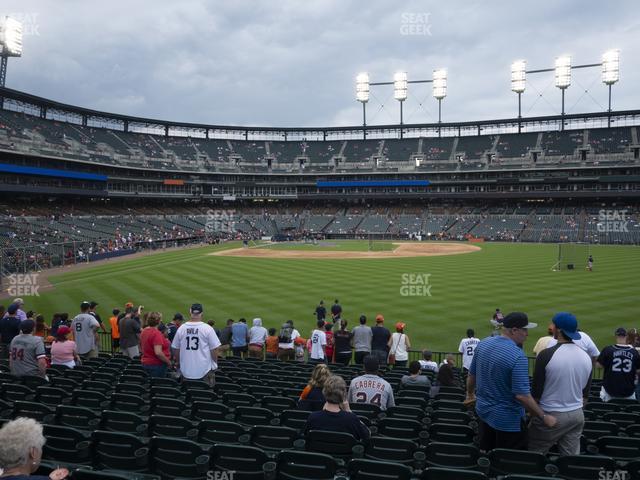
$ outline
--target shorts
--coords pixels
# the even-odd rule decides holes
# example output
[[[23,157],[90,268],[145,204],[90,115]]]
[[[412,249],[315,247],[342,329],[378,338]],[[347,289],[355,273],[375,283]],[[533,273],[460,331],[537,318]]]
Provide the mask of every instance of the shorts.
[[[83,354],[78,354],[79,357],[83,360],[87,360],[89,359],[98,357],[99,355],[97,348],[92,349],[94,350],[90,350],[90,351]]]
[[[121,349],[122,353],[132,359],[140,356],[139,347],[138,345],[130,347]]]

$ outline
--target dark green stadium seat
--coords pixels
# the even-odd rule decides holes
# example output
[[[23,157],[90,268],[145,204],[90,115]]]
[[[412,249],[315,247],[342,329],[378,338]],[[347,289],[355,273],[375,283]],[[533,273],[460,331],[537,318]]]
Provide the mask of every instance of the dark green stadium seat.
[[[277,414],[278,414],[285,410],[291,409],[295,409],[297,405],[296,401],[288,397],[276,396],[266,396],[262,398],[260,403],[262,407],[267,409]]]
[[[596,440],[595,445],[591,445],[587,448],[590,453],[611,457],[617,461],[632,461],[640,458],[640,438],[631,437],[609,436],[603,436]]]
[[[277,468],[277,476],[278,480],[333,480],[337,469],[337,463],[335,459],[329,455],[317,453],[286,450],[281,452],[276,458]]]
[[[624,430],[625,435],[632,437],[640,438],[640,425],[638,424],[634,424],[636,425],[631,425],[626,427]]]
[[[139,385],[147,385],[148,381],[148,376],[141,374],[126,373],[119,377],[119,383],[123,383]]]
[[[92,460],[90,447],[89,434],[78,429],[71,427],[56,425],[49,425],[45,424],[43,427],[43,433],[46,439],[46,442],[43,448],[43,459],[65,463],[84,464],[89,464]]]
[[[474,442],[475,432],[470,426],[457,424],[433,423],[428,426],[429,440],[435,442],[456,443],[469,444]]]
[[[92,430],[99,425],[100,417],[100,412],[84,407],[80,407],[69,405],[58,405],[55,410],[54,421],[55,425],[62,425],[87,430]]]
[[[232,394],[234,393],[241,394],[245,392],[245,388],[240,385],[230,382],[216,381],[215,385],[214,390],[218,395],[222,395],[223,397],[228,394]]]
[[[468,425],[473,428],[477,427],[477,423],[469,412],[463,412],[448,410],[433,411],[429,416],[430,423],[442,423],[464,425]]]
[[[254,396],[255,398],[260,400],[265,397],[272,397],[279,396],[279,390],[273,387],[264,385],[253,385],[247,387],[247,393]]]
[[[152,473],[157,474],[164,478],[176,478],[207,479],[207,472],[211,470],[210,463],[210,448],[204,448],[196,443],[189,440],[177,438],[155,436],[151,438],[149,445],[149,456]]]
[[[110,410],[106,410],[102,412],[99,428],[100,430],[120,432],[142,435],[147,435],[147,420],[141,416],[134,413]]]
[[[494,475],[521,474],[528,475],[538,475],[542,476],[553,473],[554,467],[549,461],[546,456],[538,452],[525,451],[508,449],[494,449],[487,454],[490,464],[490,472]]]
[[[371,421],[377,418],[381,412],[381,409],[376,405],[364,403],[350,403],[350,408],[352,412],[359,416],[369,418]]]
[[[120,393],[137,396],[141,398],[145,398],[148,397],[149,390],[147,387],[140,384],[130,383],[118,383],[115,387],[115,392]]]
[[[424,452],[420,452],[416,443],[409,440],[378,436],[373,436],[366,444],[364,457],[368,459],[383,462],[399,463],[417,468],[424,464],[425,458]]]
[[[149,449],[147,444],[140,439],[140,437],[126,433],[95,430],[91,435],[94,465],[101,469],[110,469],[125,470],[137,472],[143,472],[147,470]]]
[[[99,381],[91,380],[86,380],[81,384],[80,388],[84,390],[96,391],[105,394],[109,394],[113,389],[113,385],[109,383]]]
[[[96,391],[77,389],[73,391],[72,398],[72,404],[76,406],[80,406],[99,410],[103,410],[109,406],[109,397],[102,393]]]
[[[385,417],[398,418],[407,418],[422,421],[426,414],[424,410],[416,407],[406,406],[395,406],[387,409],[384,413]]]
[[[294,449],[294,442],[299,438],[299,434],[297,430],[288,427],[278,426],[256,426],[250,429],[247,439],[251,445],[262,449],[266,451],[277,451],[289,449]]]
[[[149,434],[155,436],[183,438],[190,440],[195,440],[198,436],[198,431],[197,424],[185,418],[176,416],[166,415],[158,415],[154,414],[149,417],[148,426]]]
[[[181,388],[185,393],[191,390],[197,390],[212,391],[211,386],[206,382],[199,380],[195,380],[185,379],[180,384]]]
[[[400,418],[383,418],[377,422],[377,434],[384,436],[411,440],[416,442],[428,439],[428,434],[421,422],[415,420]]]
[[[51,422],[54,420],[55,412],[55,408],[41,403],[18,400],[13,403],[12,418],[23,417],[28,417],[43,423]]]
[[[460,470],[445,468],[430,467],[424,470],[418,478],[420,480],[488,480],[488,477],[484,473],[471,470]]]
[[[311,430],[306,433],[305,438],[305,449],[310,452],[321,453],[344,459],[355,458],[359,458],[363,456],[364,452],[364,448],[361,442],[356,439],[353,435],[345,432],[341,432],[317,430]]]
[[[265,408],[258,407],[238,406],[235,410],[235,421],[246,426],[267,425],[271,424],[275,417],[274,413],[272,411]]]
[[[35,390],[32,389],[24,385],[15,383],[4,383],[0,385],[0,395],[2,399],[10,403],[18,400],[27,401],[33,401],[35,397]]]
[[[270,460],[265,451],[259,448],[247,446],[221,444],[215,446],[213,450],[212,461],[212,466],[214,470],[235,471],[234,478],[246,480],[260,480],[264,479],[264,473],[263,466]]]
[[[199,422],[199,430],[198,441],[202,443],[214,444],[223,443],[231,444],[240,442],[240,437],[247,433],[247,429],[243,426],[236,422],[213,420],[203,420]]]
[[[114,410],[130,412],[142,415],[145,415],[149,413],[150,407],[148,403],[142,398],[138,396],[120,393],[113,393],[111,396],[111,402],[108,408]]]
[[[192,402],[191,409],[191,416],[192,420],[226,420],[231,413],[231,412],[227,406],[221,403],[217,403],[199,400]]]
[[[278,419],[281,426],[286,426],[294,429],[299,431],[303,430],[307,422],[309,416],[311,412],[303,410],[284,410],[280,415]]]
[[[70,393],[64,389],[53,387],[44,386],[36,387],[36,392],[34,401],[37,402],[52,406],[56,406],[70,401]]]
[[[616,471],[616,463],[613,458],[601,456],[577,455],[571,455],[569,456],[562,456],[558,457],[555,463],[559,470],[558,475],[564,479],[569,480],[602,480],[601,471]]]
[[[27,387],[33,390],[40,386],[49,386],[49,381],[44,378],[40,376],[32,375],[25,375],[21,377],[21,383]]]
[[[412,477],[412,469],[405,465],[362,459],[353,459],[348,464],[348,474],[350,480],[410,480]]]
[[[90,378],[90,372],[86,371],[82,371],[74,368],[75,369],[69,369],[64,372],[63,376],[65,378],[73,380],[78,383],[81,383],[86,380]]]
[[[73,392],[74,390],[79,388],[81,382],[62,376],[56,376],[52,377],[50,382],[51,386],[64,389],[68,392]]]
[[[187,404],[191,404],[197,401],[209,402],[212,403],[218,401],[218,397],[216,393],[212,390],[207,390],[191,389],[186,391],[185,396],[185,401]]]
[[[163,378],[151,377],[149,380],[151,387],[166,387],[180,389],[180,385],[175,379],[169,378]]]
[[[251,395],[243,393],[223,393],[223,403],[229,407],[234,408],[242,406],[251,407],[257,407],[261,404],[256,399],[256,398]]]
[[[474,445],[467,445],[439,442],[430,442],[427,447],[426,452],[426,462],[429,467],[464,469],[474,469],[483,470],[487,468],[488,464],[488,460],[482,456],[478,448]]]
[[[174,416],[178,417],[183,415],[188,416],[191,414],[185,402],[178,398],[173,398],[166,396],[155,396],[152,392],[150,403],[150,411],[152,414]]]
[[[449,410],[459,411],[466,412],[468,411],[467,407],[464,405],[462,401],[440,400],[433,400],[430,405],[432,411]]]
[[[583,435],[586,440],[593,442],[600,437],[609,435],[616,436],[619,431],[619,426],[612,422],[608,421],[585,421],[583,429]]]
[[[635,413],[623,412],[607,412],[602,417],[603,421],[608,422],[612,422],[622,428],[636,424],[640,424],[640,414]]]

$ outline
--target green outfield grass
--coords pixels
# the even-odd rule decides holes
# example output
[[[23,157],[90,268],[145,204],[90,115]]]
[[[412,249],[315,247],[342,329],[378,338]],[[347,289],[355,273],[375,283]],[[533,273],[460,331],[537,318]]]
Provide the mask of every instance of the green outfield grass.
[[[81,300],[97,300],[100,304],[98,311],[105,318],[115,306],[121,307],[129,300],[145,306],[146,310],[160,310],[168,319],[176,310],[186,314],[188,306],[195,301],[204,303],[206,317],[222,325],[225,318],[262,317],[265,325],[279,327],[285,319],[293,319],[303,335],[308,334],[314,324],[313,310],[321,298],[328,304],[338,297],[351,327],[362,312],[372,320],[378,312],[384,314],[388,328],[396,321],[404,321],[414,349],[427,347],[439,351],[455,350],[466,329],[472,327],[481,338],[490,332],[489,320],[495,308],[524,311],[541,326],[532,332],[526,346],[528,353],[556,311],[569,310],[577,315],[581,327],[592,335],[599,347],[612,342],[614,329],[619,326],[638,327],[638,288],[640,284],[640,247],[598,246],[592,248],[596,271],[552,272],[551,268],[557,255],[557,245],[509,244],[485,243],[479,252],[454,256],[379,259],[277,259],[212,256],[206,254],[221,248],[237,248],[240,244],[234,243],[221,247],[208,247],[158,254],[126,261],[101,264],[89,269],[51,277],[54,291],[42,292],[41,297],[27,297],[27,307],[46,314],[47,320],[56,310],[76,313]],[[416,275],[428,275],[431,296],[402,296],[409,291],[402,282],[425,278]],[[368,242],[340,242],[344,249],[368,249]]]

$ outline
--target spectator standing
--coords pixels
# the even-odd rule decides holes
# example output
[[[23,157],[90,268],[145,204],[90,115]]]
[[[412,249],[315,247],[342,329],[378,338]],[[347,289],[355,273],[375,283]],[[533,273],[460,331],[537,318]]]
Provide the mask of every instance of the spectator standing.
[[[89,314],[93,316],[98,322],[102,331],[106,331],[102,320],[99,314],[97,313],[96,309],[99,304],[95,301],[91,301],[90,304]]]
[[[61,325],[58,329],[54,340],[51,346],[51,365],[63,365],[69,368],[73,368],[80,363],[80,359],[78,355],[75,341],[67,339],[72,330],[65,325]]]
[[[215,385],[215,371],[218,367],[216,350],[221,344],[212,327],[202,322],[203,306],[197,303],[191,306],[190,311],[191,317],[190,321],[183,323],[176,333],[171,346],[176,360],[176,367],[181,373],[184,378],[204,381],[212,387]]]
[[[376,317],[376,326],[371,328],[372,333],[371,350],[371,354],[378,359],[380,365],[386,365],[389,351],[388,345],[391,334],[388,329],[384,325],[384,318],[380,313]]]
[[[529,426],[529,450],[541,452],[547,454],[550,448],[557,444],[560,455],[578,455],[580,451],[580,438],[584,425],[583,403],[585,405],[589,395],[593,364],[589,355],[572,341],[580,339],[580,334],[577,330],[577,318],[570,313],[562,312],[555,315],[552,320],[552,332],[558,343],[553,347],[545,349],[536,358],[532,387],[532,394],[545,414],[550,414],[558,420],[554,428],[549,428],[538,418],[533,418]]]
[[[31,319],[20,322],[20,334],[14,337],[10,345],[10,366],[11,374],[17,377],[28,375],[46,378],[46,373],[47,363],[44,343],[42,338],[34,336],[35,322]]]
[[[361,315],[359,319],[360,324],[353,329],[352,334],[352,341],[355,352],[354,360],[356,365],[362,365],[363,359],[371,353],[372,331],[370,327],[365,324],[367,320],[365,315]]]
[[[279,342],[276,329],[272,327],[268,331],[268,336],[266,340],[265,359],[276,359],[278,355],[279,347]]]
[[[141,361],[143,368],[151,378],[165,378],[167,369],[171,367],[170,353],[166,344],[166,339],[163,333],[158,328],[161,322],[162,317],[159,312],[150,312],[147,318],[147,325],[142,331],[140,337],[140,344],[142,352]]]
[[[234,356],[243,358],[246,354],[248,350],[248,342],[249,336],[248,329],[245,318],[240,318],[238,322],[234,323],[231,328],[232,331],[231,344],[232,351]]]
[[[368,429],[350,409],[349,404],[346,400],[346,384],[342,377],[336,376],[330,376],[326,381],[322,391],[326,401],[323,410],[312,412],[309,416],[303,431],[306,433],[312,430],[324,430],[350,433],[357,440],[367,441],[370,437],[370,433]]]
[[[324,329],[324,320],[317,320],[317,328],[313,330],[310,339],[311,347],[309,351],[310,361],[313,362],[326,362],[326,347],[327,343],[326,336]]]
[[[348,365],[352,357],[351,342],[352,334],[347,328],[347,319],[340,319],[339,330],[334,333],[334,359],[337,364]]]
[[[221,343],[221,345],[218,350],[218,356],[226,357],[231,348],[232,328],[234,323],[234,319],[227,319],[226,325],[221,331],[219,339]]]
[[[16,305],[16,310],[14,314],[14,316],[18,318],[21,321],[26,320],[27,316],[24,310],[24,302],[22,298],[18,298],[14,299],[11,305]],[[4,313],[4,317],[8,317],[9,315],[9,308],[6,309],[8,310]]]
[[[124,317],[119,322],[120,346],[122,353],[130,358],[134,358],[140,356],[139,344],[140,334],[142,329],[140,319],[142,307],[138,307],[137,312],[132,305],[132,307],[128,307]]]
[[[528,361],[521,347],[528,335],[528,330],[538,325],[528,322],[528,316],[521,312],[514,312],[504,317],[501,336],[486,338],[480,342],[476,348],[467,379],[467,404],[475,401],[477,414],[479,418],[479,445],[481,450],[488,451],[498,448],[526,449],[527,441],[524,406],[535,417],[539,417],[548,428],[555,426],[556,420],[552,415],[546,415],[531,396],[528,372]]]
[[[168,334],[168,339],[171,343],[178,329],[184,321],[184,317],[180,312],[174,314],[172,321],[167,325]]]
[[[115,352],[119,350],[120,344],[120,337],[118,325],[118,317],[120,313],[120,309],[112,309],[112,315],[109,320],[110,326],[110,330],[112,342],[112,350]]]
[[[476,347],[480,340],[475,337],[474,329],[468,329],[466,333],[467,336],[461,340],[458,351],[462,354],[462,361],[464,370],[468,372],[473,356]]]
[[[263,352],[267,338],[268,332],[266,328],[262,326],[262,318],[254,318],[252,327],[249,331],[249,357],[261,359],[265,356]]]
[[[596,362],[600,354],[600,352],[595,344],[589,335],[580,329],[580,338],[574,341],[574,343],[586,351],[591,358],[594,363]],[[551,348],[557,344],[557,340],[555,338],[551,338],[547,344],[547,348]]]
[[[551,340],[554,339],[553,328],[553,324],[549,324],[547,332],[547,335],[540,337],[533,348],[533,353],[537,356],[542,351],[548,347]]]
[[[10,305],[0,321],[0,358],[5,359],[9,358],[9,347],[13,338],[20,334],[20,320],[17,316],[18,305],[14,303]]]
[[[295,360],[295,345],[296,339],[301,336],[298,331],[294,328],[293,320],[289,320],[283,324],[279,336],[279,342],[278,359],[285,361]]]
[[[333,329],[333,324],[328,322],[324,326],[326,340],[327,344],[325,350],[325,356],[328,362],[332,362],[334,357],[334,347],[335,345]]]
[[[395,406],[393,391],[389,383],[378,375],[379,367],[379,363],[375,357],[369,355],[363,360],[365,374],[354,378],[350,384],[348,398],[350,403],[362,403],[371,404],[377,406],[383,411],[391,407]]]
[[[635,381],[638,375],[640,368],[640,355],[636,349],[631,345],[627,345],[627,330],[621,327],[615,331],[616,343],[604,348],[597,361],[604,369],[603,378],[603,382],[600,393],[600,397],[605,403],[615,399],[636,399],[635,388]]]
[[[397,322],[395,326],[397,330],[392,335],[388,343],[390,358],[393,354],[394,361],[393,364],[399,368],[406,367],[408,359],[408,351],[411,347],[409,338],[405,333],[406,324],[402,322]]]
[[[97,331],[99,324],[95,318],[88,313],[90,306],[89,302],[81,302],[80,308],[81,313],[74,317],[71,323],[71,328],[74,333],[78,353],[81,359],[84,360],[97,357],[99,340]]]

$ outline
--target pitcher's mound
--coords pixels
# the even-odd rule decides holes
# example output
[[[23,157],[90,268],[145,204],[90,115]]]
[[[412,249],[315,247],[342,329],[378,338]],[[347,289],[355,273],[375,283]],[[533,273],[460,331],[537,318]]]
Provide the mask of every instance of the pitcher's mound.
[[[460,243],[396,243],[397,247],[391,251],[323,251],[293,250],[262,248],[241,248],[214,252],[209,255],[244,257],[314,259],[320,258],[343,259],[366,258],[371,259],[435,256],[461,254],[468,253],[481,250],[478,246]]]

